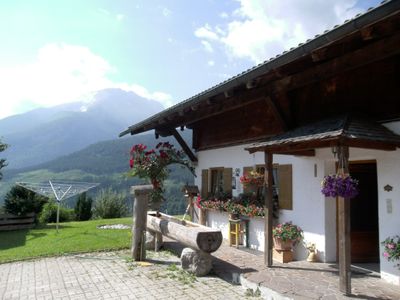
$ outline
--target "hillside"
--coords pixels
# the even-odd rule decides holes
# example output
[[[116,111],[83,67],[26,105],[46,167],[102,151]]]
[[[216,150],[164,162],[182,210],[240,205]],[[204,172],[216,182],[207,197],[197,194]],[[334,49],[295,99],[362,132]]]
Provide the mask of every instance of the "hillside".
[[[48,108],[36,109],[26,113],[13,116],[0,120],[0,135],[3,141],[11,146],[2,154],[7,160],[10,168],[22,168],[37,165],[74,152],[96,142],[116,138],[119,132],[128,126],[162,110],[161,104],[155,101],[142,98],[132,92],[128,92],[118,89],[109,89],[96,92],[90,101],[70,103]]]
[[[129,187],[140,182],[137,178],[128,178],[123,174],[129,170],[128,162],[130,149],[133,144],[141,143],[145,144],[149,147],[154,147],[158,142],[167,140],[169,139],[162,139],[156,140],[153,134],[147,134],[95,143],[83,149],[48,162],[42,163],[35,166],[17,169],[11,169],[8,167],[3,169],[4,178],[0,183],[0,206],[3,201],[4,196],[14,183],[19,181],[36,182],[46,181],[50,179],[61,180],[99,182],[100,188],[111,187],[116,190],[128,192]],[[168,207],[166,207],[169,212],[182,213],[185,207],[182,194],[179,190],[184,183],[193,183],[193,177],[190,172],[180,167],[172,167],[167,185],[167,189]],[[189,145],[191,139],[190,132],[185,131],[183,137],[187,140]],[[179,148],[174,139],[168,140]]]

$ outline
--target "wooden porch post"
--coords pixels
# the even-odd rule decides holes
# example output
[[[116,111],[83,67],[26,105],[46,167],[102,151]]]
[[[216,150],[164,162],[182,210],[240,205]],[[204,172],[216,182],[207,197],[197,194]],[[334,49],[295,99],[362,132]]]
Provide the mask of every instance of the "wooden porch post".
[[[339,283],[340,291],[347,295],[351,295],[351,250],[350,227],[350,199],[338,197],[338,214],[339,246],[339,272],[340,276]],[[348,146],[338,146],[337,152],[338,156],[339,163],[338,164],[339,172],[342,170],[344,174],[349,174],[349,166],[348,162],[349,158],[349,150]]]
[[[265,191],[265,227],[264,234],[265,232],[264,253],[264,263],[269,267],[271,267],[273,263],[272,257],[273,253],[272,251],[273,247],[272,228],[273,197],[273,192],[272,188],[273,184],[273,167],[272,163],[273,157],[272,153],[268,152],[265,152],[265,179],[264,183]]]

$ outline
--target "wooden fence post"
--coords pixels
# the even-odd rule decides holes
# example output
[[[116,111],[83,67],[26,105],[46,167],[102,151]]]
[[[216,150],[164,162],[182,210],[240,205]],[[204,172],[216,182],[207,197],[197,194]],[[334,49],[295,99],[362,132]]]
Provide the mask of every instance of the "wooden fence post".
[[[207,215],[207,210],[202,208],[199,208],[199,222],[200,224],[205,226],[206,225]]]
[[[146,238],[147,216],[147,212],[150,192],[152,191],[153,187],[152,185],[142,185],[140,186],[135,186],[131,187],[131,194],[134,195],[133,217],[132,238],[132,246],[131,250],[132,254],[132,258],[136,261],[144,261],[146,258],[146,251],[145,246]]]

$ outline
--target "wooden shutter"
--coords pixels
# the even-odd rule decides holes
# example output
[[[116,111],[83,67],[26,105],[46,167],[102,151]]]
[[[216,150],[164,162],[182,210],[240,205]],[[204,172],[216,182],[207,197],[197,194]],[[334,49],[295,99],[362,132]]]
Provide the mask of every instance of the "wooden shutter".
[[[282,209],[292,210],[293,209],[292,192],[292,165],[288,164],[289,165],[278,165],[278,173],[279,195],[279,208]]]
[[[231,196],[232,194],[232,168],[224,168],[223,171],[223,189],[224,193],[229,193]]]
[[[208,186],[209,182],[209,175],[208,177],[209,170],[207,169],[203,169],[201,173],[202,178],[201,189],[201,196],[203,199],[207,199],[208,195],[208,190],[209,190]]]
[[[247,174],[254,169],[252,168],[254,167],[244,167],[243,170],[243,174],[241,175]],[[254,191],[248,186],[243,186],[243,193],[249,193]]]

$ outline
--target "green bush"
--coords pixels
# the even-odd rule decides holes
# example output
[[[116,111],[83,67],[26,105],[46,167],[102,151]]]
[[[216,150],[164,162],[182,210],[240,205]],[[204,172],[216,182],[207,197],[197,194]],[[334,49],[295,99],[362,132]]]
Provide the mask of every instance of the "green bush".
[[[75,211],[75,216],[77,221],[84,221],[89,220],[92,216],[92,199],[93,198],[87,197],[86,193],[82,193],[79,197],[76,203],[74,211]]]
[[[55,223],[57,220],[57,203],[54,201],[50,201],[44,205],[42,211],[39,216],[39,222],[44,224],[49,223]],[[70,209],[60,206],[59,219],[60,222],[66,222],[73,221],[74,219],[74,210]]]
[[[123,193],[118,193],[110,188],[108,189],[104,189],[99,192],[95,199],[94,209],[93,213],[96,218],[105,218],[103,219],[112,218],[119,218],[127,215],[128,209],[126,203],[126,195]]]
[[[47,198],[38,195],[33,192],[26,189],[18,185],[12,187],[10,191],[5,195],[4,210],[9,213],[16,215],[25,215],[32,212],[36,214],[40,213],[44,204],[47,202]]]

